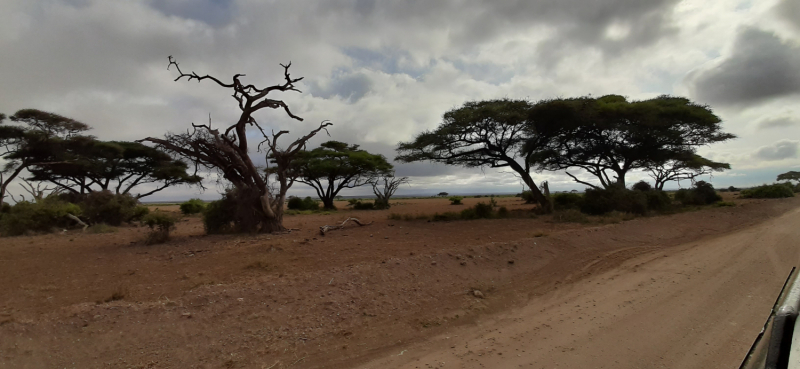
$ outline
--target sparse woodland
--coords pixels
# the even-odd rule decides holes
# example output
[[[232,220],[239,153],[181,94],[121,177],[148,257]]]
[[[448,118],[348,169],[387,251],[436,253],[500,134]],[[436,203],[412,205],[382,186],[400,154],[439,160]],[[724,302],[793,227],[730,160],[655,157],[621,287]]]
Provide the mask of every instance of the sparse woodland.
[[[282,83],[264,86],[243,82],[244,73],[224,78],[184,71],[171,55],[167,63],[177,82],[194,82],[230,95],[241,113],[234,122],[191,123],[186,131],[149,136],[135,142],[103,141],[89,134],[89,125],[57,114],[33,109],[20,110],[10,117],[0,114],[0,159],[0,199],[4,200],[0,220],[0,231],[4,235],[105,223],[117,225],[146,218],[147,210],[138,200],[174,185],[203,186],[203,173],[217,172],[228,189],[222,199],[207,205],[197,198],[181,206],[184,215],[202,214],[208,233],[242,232],[269,233],[287,231],[283,224],[285,206],[294,211],[320,211],[318,201],[288,197],[289,188],[297,184],[313,187],[325,211],[337,210],[334,203],[343,189],[370,186],[376,198],[373,203],[351,200],[354,209],[390,209],[392,196],[404,185],[411,185],[410,177],[396,176],[393,164],[382,155],[367,152],[354,144],[330,140],[315,148],[308,147],[310,139],[333,128],[327,119],[294,140],[282,140],[291,130],[269,131],[257,120],[261,109],[281,110],[289,121],[303,121],[280,96],[284,93],[301,93],[296,84],[304,78],[290,75],[291,63],[283,65]],[[676,204],[701,205],[720,201],[712,185],[696,178],[731,168],[729,164],[712,161],[697,154],[698,148],[737,138],[723,131],[722,122],[710,108],[681,97],[665,96],[635,102],[616,95],[597,97],[560,98],[535,102],[511,99],[472,101],[444,113],[439,126],[398,144],[396,162],[432,162],[471,168],[507,168],[526,188],[519,196],[538,214],[569,211],[593,214],[616,212],[635,214],[666,211]],[[791,171],[777,176],[784,184],[744,191],[742,197],[788,197],[800,188],[798,172]],[[547,182],[536,178],[541,172],[562,172],[587,189],[585,194],[551,194]],[[444,220],[513,216],[506,208],[497,209],[493,198],[489,203],[438,218]],[[166,239],[173,224],[161,215],[150,215],[148,222]],[[693,185],[670,196],[663,191],[666,183],[688,179]],[[635,171],[648,174],[654,181],[627,186],[626,176]],[[9,195],[8,188],[13,181],[24,182],[26,194]],[[462,196],[451,197],[452,204],[460,204]],[[258,154],[267,165],[256,165]]]

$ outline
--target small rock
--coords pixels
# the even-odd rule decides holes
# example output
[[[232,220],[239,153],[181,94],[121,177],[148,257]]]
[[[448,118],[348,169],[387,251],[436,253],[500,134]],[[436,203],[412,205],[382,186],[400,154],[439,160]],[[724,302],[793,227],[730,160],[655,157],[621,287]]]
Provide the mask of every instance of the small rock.
[[[467,264],[466,261],[462,261],[461,260],[460,265],[465,266]]]
[[[373,235],[371,233],[369,237],[373,237]]]
[[[385,239],[389,239],[388,235],[387,237],[386,235]]]
[[[191,318],[192,314],[190,312],[186,312],[181,314],[182,316],[187,318]]]
[[[431,265],[435,265],[438,263],[436,261],[432,261],[431,264]]]
[[[515,263],[514,260],[510,260],[509,259],[508,264],[514,264]]]
[[[483,299],[484,298],[485,298],[484,294],[481,291],[477,290],[473,290],[472,293],[475,297]]]

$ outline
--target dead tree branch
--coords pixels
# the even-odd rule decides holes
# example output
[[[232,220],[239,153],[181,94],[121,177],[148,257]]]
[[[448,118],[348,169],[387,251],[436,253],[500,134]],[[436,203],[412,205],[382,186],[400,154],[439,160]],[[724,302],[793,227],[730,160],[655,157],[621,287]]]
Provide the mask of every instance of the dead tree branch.
[[[342,229],[348,221],[352,221],[356,223],[360,226],[366,226],[371,224],[375,221],[372,221],[368,223],[362,223],[359,219],[350,217],[345,220],[340,224],[335,226],[324,225],[326,226],[320,226],[320,232],[323,236],[328,232],[333,230]]]

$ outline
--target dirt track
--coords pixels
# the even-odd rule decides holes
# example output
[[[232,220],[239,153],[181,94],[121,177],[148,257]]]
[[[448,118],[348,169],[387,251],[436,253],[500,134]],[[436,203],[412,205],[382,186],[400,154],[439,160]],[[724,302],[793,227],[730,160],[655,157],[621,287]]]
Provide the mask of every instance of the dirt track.
[[[490,319],[481,320],[472,326],[456,329],[363,366],[363,368],[427,368],[431,367],[470,368],[736,368],[759,331],[791,267],[800,265],[800,209],[796,209],[776,219],[730,234],[631,259],[618,268],[582,281],[536,299],[523,307]]]
[[[143,246],[143,229],[127,227],[110,234],[65,234],[4,238],[0,253],[0,368],[304,368],[483,367],[644,368],[735,367],[758,332],[791,265],[799,263],[796,240],[800,238],[800,198],[781,200],[736,200],[739,206],[636,219],[618,224],[569,224],[549,222],[549,217],[446,222],[390,221],[387,212],[353,212],[287,217],[287,226],[304,230],[283,235],[204,236],[197,217],[181,223],[173,240],[164,245]],[[372,226],[348,228],[319,238],[314,227],[352,215],[375,222]],[[391,209],[401,213],[439,212],[453,208],[441,200],[410,200]],[[470,291],[480,289],[486,298],[476,298]]]

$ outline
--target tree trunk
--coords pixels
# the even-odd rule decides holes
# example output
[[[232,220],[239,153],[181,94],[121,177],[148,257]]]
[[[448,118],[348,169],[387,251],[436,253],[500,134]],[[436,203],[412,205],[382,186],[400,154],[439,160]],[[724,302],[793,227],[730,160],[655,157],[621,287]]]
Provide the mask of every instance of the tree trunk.
[[[262,225],[260,231],[262,233],[269,233],[280,232],[285,230],[285,228],[282,224],[282,219],[277,217],[273,218],[266,217],[261,221]]]
[[[334,199],[333,197],[327,198],[329,197],[322,197],[321,199],[323,203],[323,208],[327,210],[336,210],[336,208],[334,204]]]

